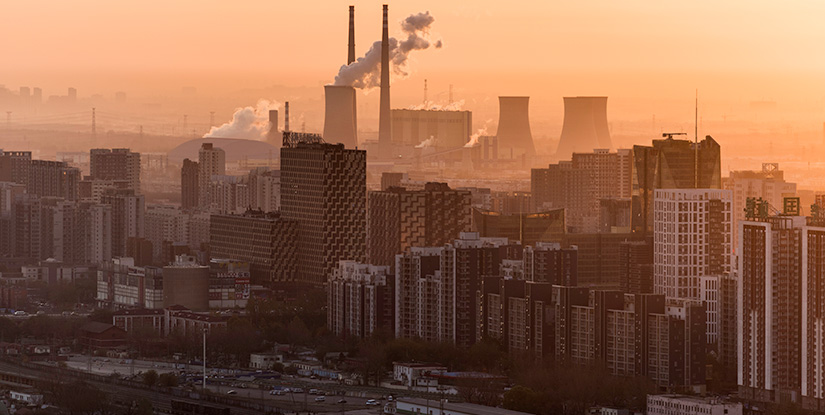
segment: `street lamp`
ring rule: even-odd
[[[207,337],[207,329],[205,326],[202,330],[203,336],[203,362],[202,360],[203,366],[203,394],[206,395],[207,379],[206,361],[207,341],[206,343]]]

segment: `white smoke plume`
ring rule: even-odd
[[[414,147],[418,149],[423,149],[433,147],[435,144],[435,140],[434,136],[430,136],[430,138],[423,141],[417,145]]]
[[[442,111],[458,111],[463,109],[466,100],[462,100],[454,101],[450,103],[444,104],[439,104],[435,102],[431,101],[427,101],[421,104],[417,105],[411,105],[406,109],[413,110],[419,110]]]
[[[479,144],[479,138],[482,136],[488,135],[487,128],[486,126],[476,131],[478,132],[474,133],[476,134],[471,135],[470,140],[466,143],[464,147],[473,147]]]
[[[411,15],[401,22],[401,28],[407,38],[400,40],[393,37],[388,39],[389,56],[392,76],[397,79],[406,78],[409,74],[407,66],[409,54],[415,50],[424,50],[431,47],[441,48],[443,44],[441,40],[431,42],[428,38],[429,29],[435,19],[428,11]],[[349,65],[342,65],[335,78],[334,85],[351,86],[361,89],[370,89],[380,86],[381,52],[381,41],[376,41],[365,55]]]
[[[232,120],[218,127],[212,127],[209,132],[204,135],[204,137],[249,139],[260,140],[265,139],[270,127],[269,118],[269,110],[278,110],[281,106],[280,102],[261,99],[257,103],[255,107],[249,106],[235,109]]]

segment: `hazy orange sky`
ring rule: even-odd
[[[445,48],[414,54],[411,78],[393,83],[394,104],[420,99],[424,77],[430,80],[432,98],[454,84],[457,95],[475,93],[491,95],[525,94],[560,105],[560,96],[597,94],[625,100],[684,101],[688,117],[694,89],[699,88],[706,106],[718,105],[720,114],[729,103],[768,99],[821,118],[825,103],[825,54],[821,53],[825,40],[825,1],[695,1],[691,2],[627,1],[404,1],[390,2],[391,30],[398,32],[397,22],[411,13],[428,10],[435,16],[432,36],[444,40]],[[381,1],[189,1],[143,1],[53,0],[49,1],[8,1],[2,5],[0,83],[14,89],[22,85],[41,86],[45,95],[64,93],[66,86],[77,86],[81,95],[110,94],[120,89],[134,97],[178,91],[185,85],[213,94],[274,85],[318,86],[331,81],[346,56],[347,4],[356,4],[356,43],[359,56],[380,36]]]

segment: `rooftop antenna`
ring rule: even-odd
[[[694,125],[695,129],[694,146],[694,163],[694,180],[695,188],[699,189],[698,182],[698,169],[699,165],[698,160],[698,87],[695,91],[695,116]]]

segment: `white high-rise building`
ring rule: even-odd
[[[657,189],[654,194],[654,292],[672,297],[701,300],[701,277],[708,275],[720,275],[731,271],[732,236],[731,191],[715,189]]]

